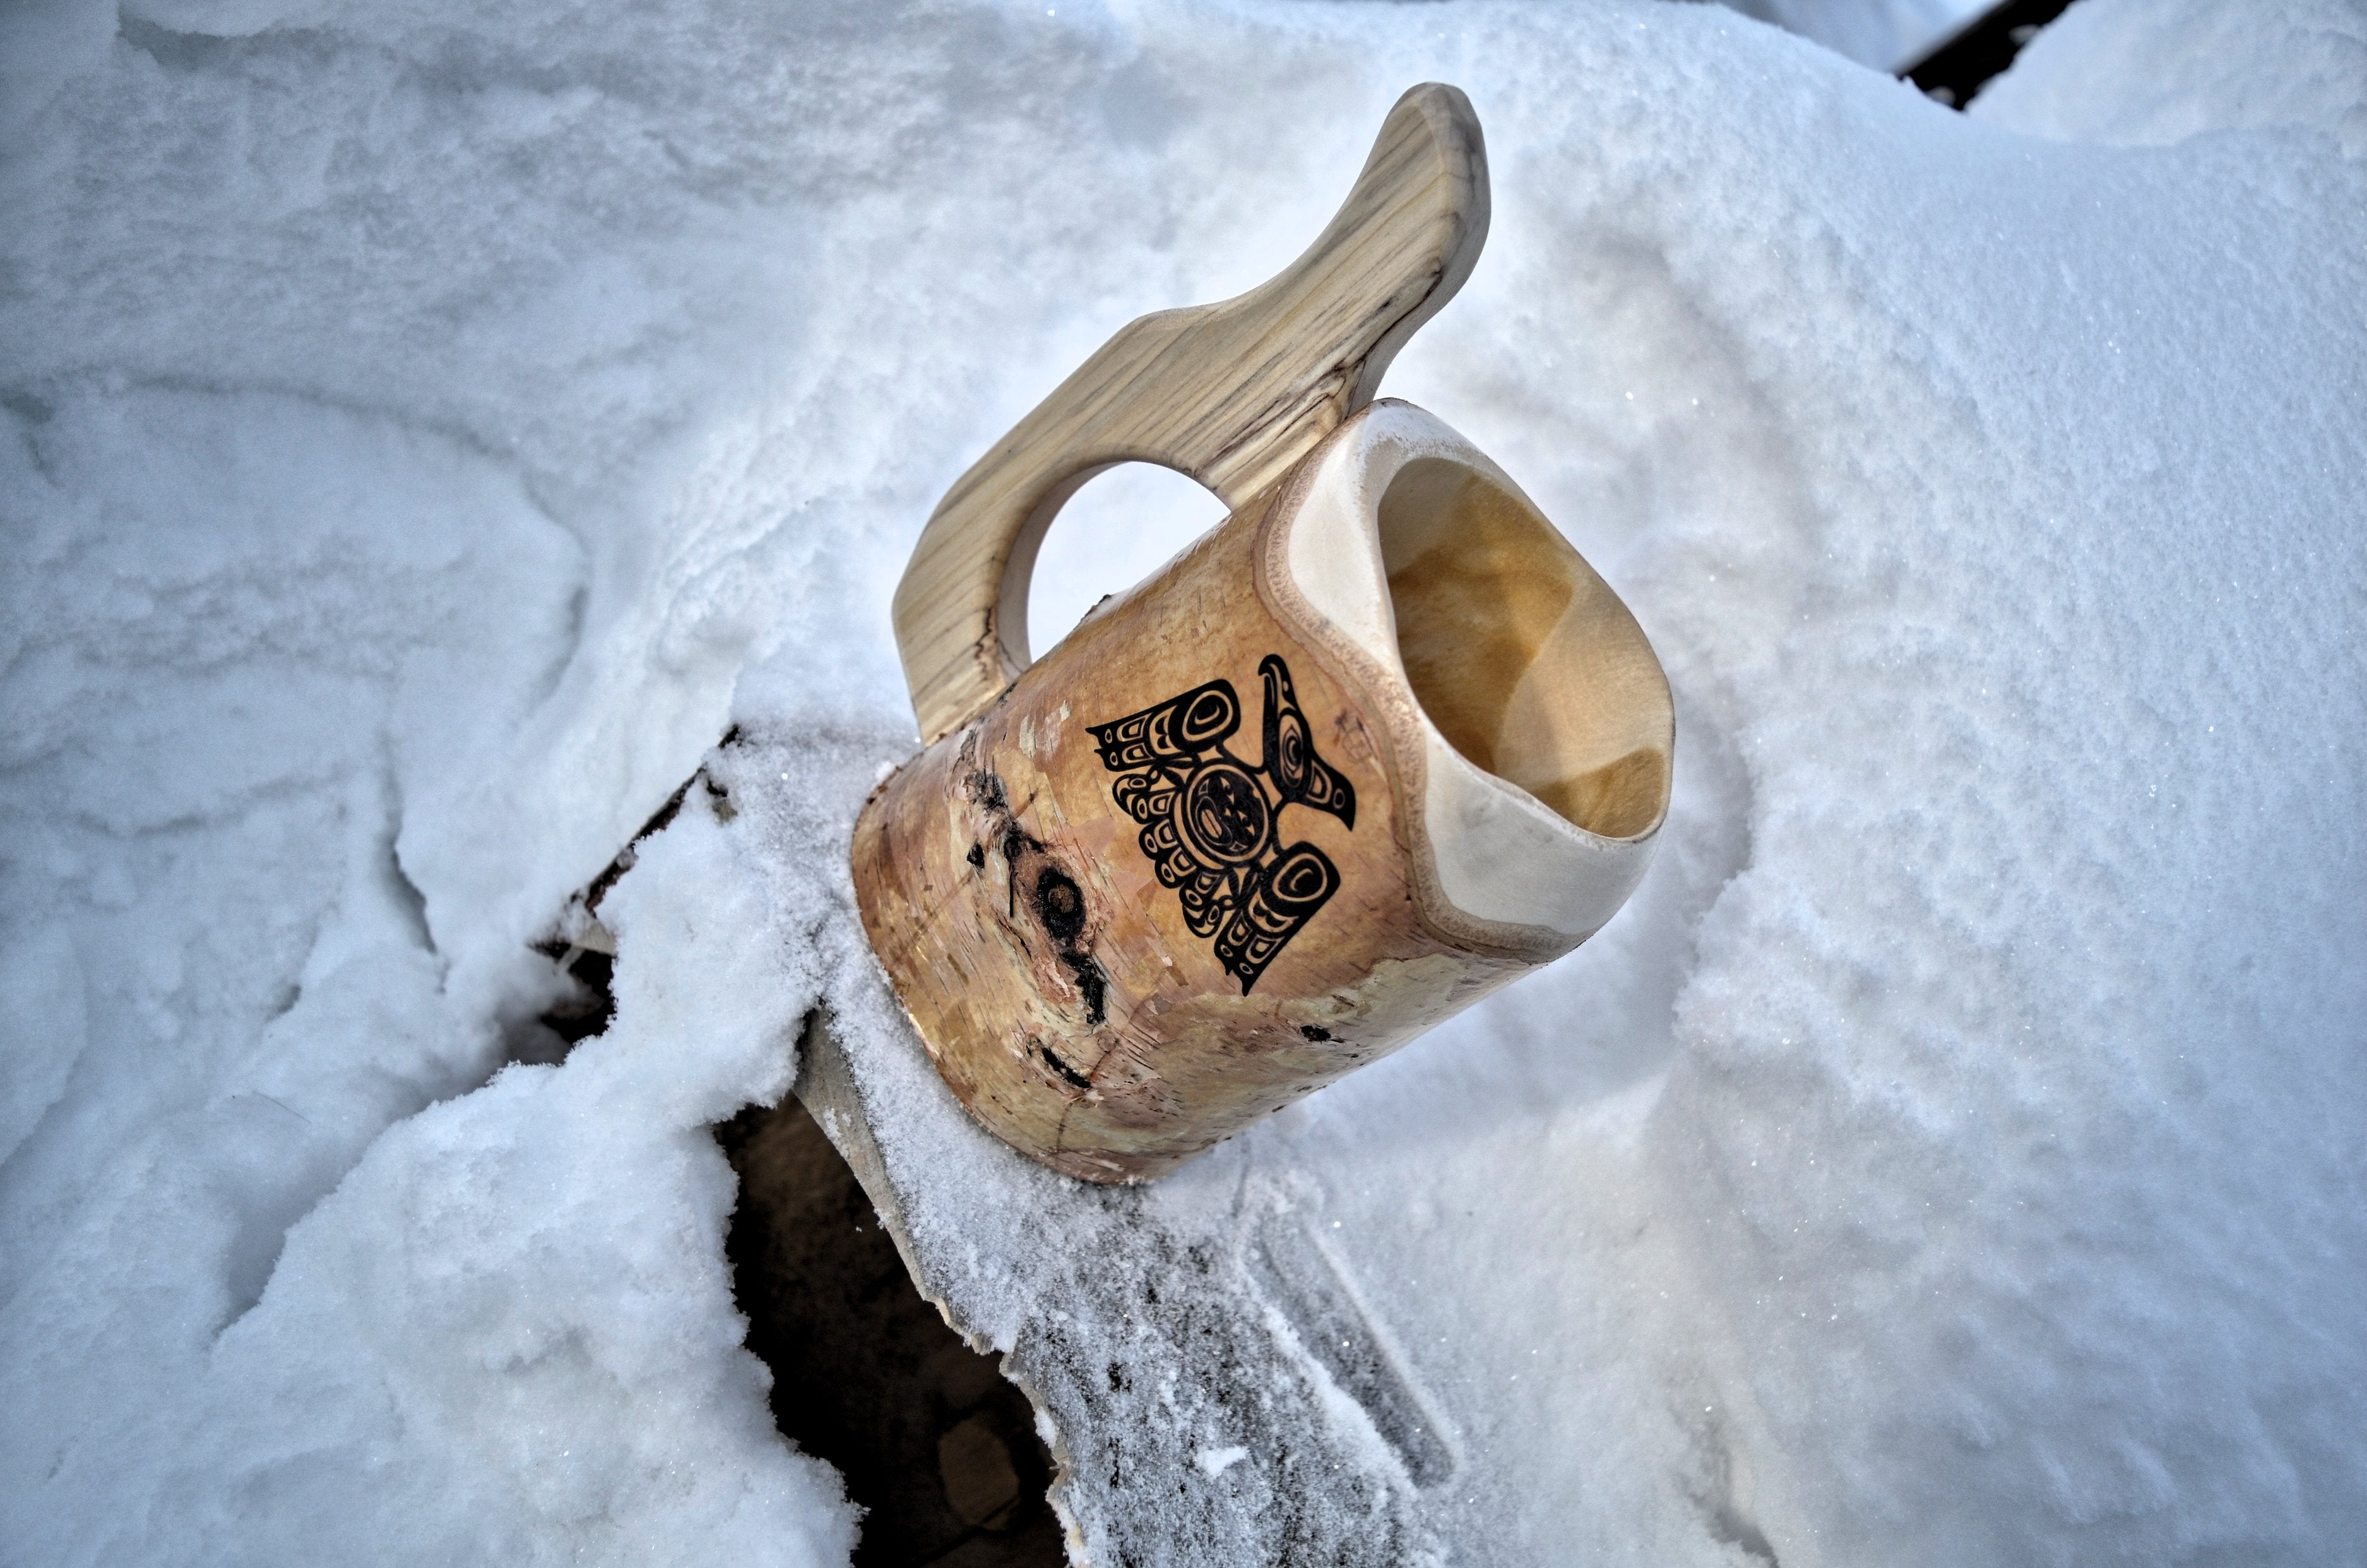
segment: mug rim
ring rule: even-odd
[[[1415,852],[1417,903],[1455,939],[1534,951],[1544,940],[1563,950],[1590,936],[1623,906],[1646,869],[1673,799],[1674,705],[1655,650],[1625,605],[1500,466],[1437,416],[1406,401],[1384,398],[1346,419],[1293,471],[1259,525],[1266,536],[1256,553],[1258,587],[1275,613],[1349,671],[1379,721],[1401,787]],[[1405,467],[1426,459],[1442,459],[1474,473],[1515,503],[1560,542],[1630,625],[1652,673],[1664,768],[1653,817],[1636,832],[1620,836],[1595,832],[1557,811],[1517,782],[1472,761],[1450,741],[1421,701],[1404,666],[1379,540],[1379,507],[1390,483]],[[1492,897],[1475,856],[1531,884],[1525,893]],[[1313,572],[1306,522],[1331,532],[1329,572]],[[1337,594],[1308,584],[1317,577],[1361,578]],[[1524,865],[1538,857],[1558,866]]]

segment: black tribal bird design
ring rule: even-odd
[[[1240,705],[1229,681],[1217,679],[1108,724],[1089,726],[1106,769],[1124,775],[1112,786],[1116,801],[1143,826],[1138,840],[1162,885],[1177,890],[1187,925],[1196,936],[1214,938],[1215,953],[1247,994],[1270,962],[1340,887],[1340,873],[1326,854],[1308,842],[1279,846],[1279,816],[1285,805],[1300,805],[1332,813],[1353,830],[1355,796],[1350,780],[1317,756],[1284,659],[1269,654],[1259,665],[1264,698],[1263,765],[1252,769],[1224,748],[1240,724]]]

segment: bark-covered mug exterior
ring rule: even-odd
[[[1290,270],[1237,301],[1140,319],[1119,334],[954,486],[932,519],[897,597],[897,630],[927,748],[874,792],[855,827],[853,875],[866,934],[940,1073],[976,1119],[1019,1151],[1073,1176],[1105,1182],[1151,1178],[1580,944],[1618,909],[1643,873],[1669,801],[1674,721],[1665,675],[1629,611],[1501,470],[1444,423],[1407,403],[1369,401],[1388,358],[1467,277],[1487,228],[1486,168],[1476,120],[1459,91],[1427,84],[1399,100],[1341,214]],[[1059,506],[1091,474],[1125,460],[1156,460],[1202,480],[1234,509],[1226,521],[1140,585],[1098,607],[1042,662],[1026,663],[1024,597],[1036,547]]]

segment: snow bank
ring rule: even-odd
[[[777,1097],[810,982],[792,959],[746,938],[766,923],[758,885],[696,806],[646,857],[651,869],[604,906],[631,946],[617,974],[619,1022],[558,1068],[514,1065],[476,1093],[439,1104],[391,1128],[331,1194],[293,1228],[261,1301],[213,1338],[177,1459],[163,1473],[158,1506],[120,1536],[83,1532],[74,1546],[96,1556],[147,1559],[176,1537],[202,1558],[227,1551],[244,1560],[629,1561],[651,1555],[799,1563],[844,1561],[855,1527],[834,1474],[781,1444],[764,1403],[767,1376],[744,1352],[721,1248],[737,1184],[708,1127],[751,1099]]]
[[[2282,131],[2305,137],[2332,136],[2346,158],[2367,153],[2367,15],[2343,0],[2297,0],[2257,8],[2209,4],[2206,0],[2169,0],[2157,6],[2090,4],[2076,6],[2031,42],[2027,56],[1980,93],[1976,116],[2031,134],[2116,146],[2169,146],[2214,131]]]
[[[2079,5],[1962,118],[1803,42],[1709,7],[594,7],[126,3],[17,9],[0,38],[3,808],[0,1090],[0,1536],[26,1561],[559,1557],[832,1562],[851,1539],[833,1482],[773,1436],[719,1257],[730,1173],[699,1128],[787,1083],[796,1019],[832,1003],[943,1290],[1022,1366],[1066,1370],[1070,1454],[1138,1459],[1202,1490],[1170,1504],[1099,1470],[1070,1493],[1081,1530],[1203,1562],[1315,1544],[1482,1562],[2360,1562],[2367,1518],[2367,1160],[2353,1127],[2367,1100],[2367,733],[2362,106],[2356,7]],[[1080,1195],[949,1120],[859,950],[837,878],[853,803],[910,736],[885,625],[888,591],[930,502],[981,446],[1127,316],[1258,281],[1327,215],[1395,93],[1425,76],[1464,85],[1489,129],[1497,217],[1478,273],[1389,378],[1499,459],[1624,593],[1667,662],[1682,706],[1679,801],[1657,869],[1627,914],[1573,959],[1144,1193]],[[751,727],[730,824],[695,805],[617,890],[626,944],[617,1024],[556,1069],[519,1067],[546,984],[523,947],[738,717]],[[1178,1286],[1188,1312],[1127,1318],[1143,1283]]]
[[[1770,21],[1878,71],[1897,71],[1910,65],[1989,8],[1978,0],[1720,0],[1735,11]]]

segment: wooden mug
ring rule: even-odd
[[[1488,181],[1477,120],[1460,92],[1433,83],[1399,100],[1341,213],[1292,268],[1238,300],[1142,318],[1123,330],[952,487],[927,525],[896,598],[896,629],[926,749],[881,784],[857,821],[852,869],[866,931],[939,1072],[974,1117],[1016,1149],[1068,1175],[1099,1182],[1150,1179],[1579,945],[1618,909],[1642,875],[1668,804],[1674,722],[1665,675],[1628,610],[1503,472],[1443,422],[1406,403],[1370,401],[1388,358],[1467,277],[1486,233]],[[1059,506],[1091,475],[1125,460],[1161,462],[1208,484],[1232,515],[1149,580],[1097,608],[1042,662],[1027,662],[1024,605],[1036,547]]]

